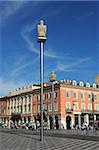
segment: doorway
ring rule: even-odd
[[[68,115],[66,118],[66,125],[67,129],[71,129],[71,116]]]

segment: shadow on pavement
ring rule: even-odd
[[[99,136],[94,136],[96,135],[93,136],[85,135],[71,134],[61,133],[57,131],[55,133],[55,129],[54,132],[51,130],[46,131],[48,130],[44,130],[44,136],[51,137],[64,138],[77,139],[82,140],[95,141],[99,141]],[[16,135],[24,137],[29,138],[40,141],[40,130],[32,130],[34,131],[26,130],[18,130],[11,129],[7,130],[0,130],[0,132],[12,134],[16,134]]]

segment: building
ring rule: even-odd
[[[54,83],[54,118],[55,116],[54,122],[60,124],[58,125],[63,125],[64,128],[73,128],[74,125],[79,125],[77,126],[81,127],[82,123],[86,122],[88,123],[92,123],[97,120],[99,121],[99,86],[96,81],[92,86],[88,81],[85,85],[81,80],[78,84],[75,80],[62,80]],[[22,117],[22,118],[21,122],[26,123],[31,122],[35,122],[35,118],[40,111],[40,87],[41,86],[38,85],[34,86],[29,86],[17,89],[15,92],[10,92],[8,96],[2,97],[0,99],[0,106],[3,105],[1,112],[0,117],[1,122],[8,123],[10,118],[11,118],[11,113],[20,113]],[[43,109],[46,113],[47,119],[48,119],[48,123],[51,128],[52,118],[52,85],[50,84],[44,84],[44,98]]]

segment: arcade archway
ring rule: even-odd
[[[71,116],[67,115],[69,116],[66,116],[66,125],[67,129],[71,129]]]

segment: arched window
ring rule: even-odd
[[[73,80],[72,83],[73,85],[77,85],[77,81],[75,80]]]
[[[90,83],[87,82],[86,85],[86,87],[90,87]]]
[[[93,88],[96,88],[96,84],[94,82],[93,84]]]
[[[80,86],[84,86],[83,82],[81,80],[79,84]]]

